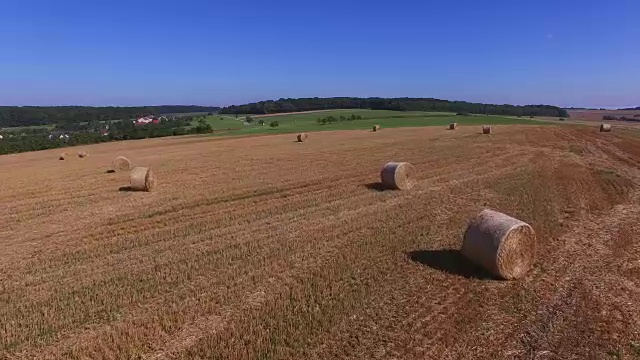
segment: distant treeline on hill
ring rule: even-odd
[[[610,115],[606,115],[601,118],[604,120],[610,120],[608,121],[614,120],[627,121],[640,122],[640,114],[637,114],[632,117],[622,116],[623,117],[618,117]]]
[[[96,121],[131,119],[148,115],[157,115],[171,113],[218,112],[220,107],[210,107],[189,105],[185,106],[181,105],[162,105],[160,106],[124,107],[96,107],[74,106],[45,107],[33,106],[18,107],[16,106],[0,106],[0,127],[10,127],[29,126]]]
[[[530,116],[569,117],[568,112],[560,107],[545,105],[531,105],[521,106],[485,104],[460,101],[451,101],[428,98],[359,98],[342,97],[338,98],[315,98],[281,99],[274,101],[265,101],[222,108],[219,112],[227,114],[264,114],[283,113],[318,110],[337,109],[363,109],[409,111],[443,111],[467,113],[500,115],[523,116]]]

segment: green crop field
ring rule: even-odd
[[[353,109],[340,109],[306,113],[273,115],[267,116],[253,115],[254,120],[253,124],[248,125],[244,122],[246,115],[240,115],[236,120],[235,115],[220,115],[210,116],[205,118],[215,131],[214,135],[231,135],[308,132],[328,130],[343,130],[370,129],[377,124],[383,128],[431,126],[445,126],[452,122],[457,122],[460,126],[471,125],[529,124],[541,125],[541,122],[517,118],[506,118],[498,116],[486,116],[480,115],[458,116],[452,113],[432,112],[403,112],[383,110]],[[332,116],[339,119],[340,116],[349,117],[352,115],[361,116],[360,120],[347,120],[323,125],[316,123],[318,119]],[[279,125],[276,129],[268,126],[272,121],[277,121]],[[259,120],[263,120],[265,125],[258,125]]]

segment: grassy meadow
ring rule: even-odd
[[[215,131],[214,135],[241,135],[281,133],[310,132],[328,130],[369,130],[374,125],[379,125],[384,128],[435,126],[445,126],[452,122],[456,122],[460,125],[485,125],[530,124],[540,125],[542,122],[521,118],[506,118],[499,116],[486,116],[480,115],[458,116],[453,113],[412,111],[408,112],[403,112],[383,110],[355,109],[340,109],[305,113],[272,115],[268,116],[252,115],[254,119],[254,124],[245,124],[246,113],[238,116],[225,114],[210,116],[205,118]],[[341,116],[349,117],[353,115],[361,116],[363,119],[355,120],[339,121],[334,123],[322,125],[317,123],[318,119],[330,116],[337,118]],[[272,128],[268,125],[273,121],[278,121],[279,125],[277,128]],[[259,120],[263,120],[265,125],[258,125]]]

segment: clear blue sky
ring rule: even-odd
[[[359,1],[245,0],[221,1],[189,0],[1,0],[0,19],[0,105],[105,105],[184,104],[225,105],[285,97],[339,96],[424,97],[513,104],[544,103],[565,106],[640,106],[640,0],[534,0]]]

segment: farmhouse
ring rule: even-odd
[[[152,116],[147,116],[139,118],[135,121],[134,122],[135,125],[145,125],[151,123],[157,124],[161,121],[159,119]]]

